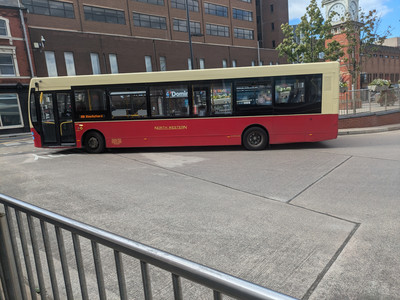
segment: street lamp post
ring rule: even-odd
[[[188,36],[189,41],[190,55],[190,69],[193,69],[194,64],[193,63],[193,55],[192,42],[192,38],[190,26],[190,20],[188,0],[185,1],[186,7],[187,20]]]

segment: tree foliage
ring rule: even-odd
[[[342,47],[336,40],[331,40],[333,36],[331,23],[332,15],[325,21],[316,0],[312,0],[306,10],[306,14],[302,17],[300,23],[293,33],[293,28],[287,23],[282,25],[281,28],[285,37],[282,42],[277,48],[280,56],[286,56],[290,63],[300,63],[317,62],[323,60],[336,60],[343,55]]]
[[[390,33],[392,29],[389,27],[381,33],[379,31],[379,27],[381,20],[375,9],[366,13],[360,9],[359,14],[359,20],[358,22],[351,20],[350,15],[347,13],[343,19],[342,31],[346,36],[347,44],[343,46],[346,48],[347,55],[343,60],[347,64],[347,68],[352,78],[353,84],[358,82],[363,65],[363,59],[370,57],[376,52]]]

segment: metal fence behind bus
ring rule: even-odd
[[[13,198],[0,194],[0,201],[5,211],[0,216],[0,300],[33,299],[153,299],[153,295],[159,299],[232,299],[293,299],[293,298],[168,253],[59,215]]]
[[[376,91],[367,89],[357,90],[352,90],[340,93],[339,104],[339,115],[343,116],[350,115],[374,113],[378,113],[388,111],[400,111],[400,88],[392,88],[384,90]]]

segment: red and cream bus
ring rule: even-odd
[[[41,78],[33,78],[30,87],[31,94],[29,106],[31,130],[36,147],[84,147],[88,152],[98,153],[112,147],[153,147],[231,145],[241,145],[250,150],[258,150],[266,148],[268,144],[321,141],[336,138],[338,130],[339,67],[337,62],[321,63],[181,71]]]

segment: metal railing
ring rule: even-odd
[[[4,207],[4,213],[0,217],[0,299],[105,299],[153,299],[153,295],[161,299],[202,299],[207,298],[219,299],[232,297],[238,299],[295,299],[290,297],[171,254],[142,244],[97,228],[51,212],[13,198],[0,194],[0,202]],[[66,233],[70,233],[70,238],[66,237]],[[105,260],[106,264],[101,263]]]
[[[400,88],[393,88],[384,90],[375,91],[367,89],[357,90],[352,90],[340,93],[339,100],[339,115],[344,116],[368,113],[378,113],[386,111],[400,111]]]

